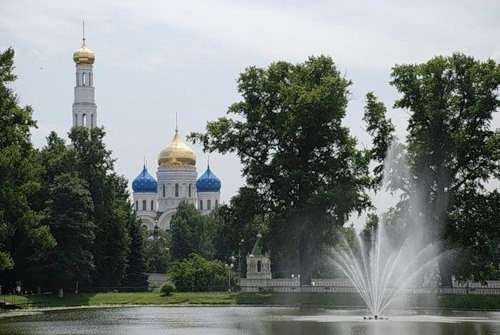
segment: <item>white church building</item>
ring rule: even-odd
[[[145,165],[141,173],[132,181],[133,200],[136,211],[145,228],[152,230],[156,227],[163,230],[169,230],[171,218],[175,213],[179,204],[183,201],[192,203],[204,216],[220,205],[220,197],[221,181],[214,175],[209,166],[203,175],[199,179],[196,167],[196,156],[193,150],[183,142],[176,127],[173,139],[158,155],[158,166],[156,174],[156,179],[150,174]],[[76,84],[74,88],[74,102],[72,107],[73,121],[73,126],[82,126],[91,129],[97,126],[97,107],[95,101],[95,89],[93,85],[93,66],[95,59],[95,53],[87,47],[84,29],[82,46],[73,53],[73,59],[76,65]]]
[[[221,181],[214,175],[209,166],[203,175],[198,178],[196,167],[196,157],[194,151],[183,142],[176,127],[172,142],[159,152],[158,158],[157,179],[150,175],[145,165],[141,173],[132,181],[133,199],[137,214],[146,228],[151,230],[157,227],[163,230],[169,230],[171,218],[175,213],[180,202],[184,201],[193,204],[204,216],[220,205],[220,197]]]

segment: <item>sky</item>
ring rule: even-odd
[[[18,80],[12,85],[22,105],[32,105],[39,129],[33,129],[32,138],[36,147],[44,147],[47,135],[53,130],[65,138],[72,124],[72,105],[74,98],[75,66],[71,54],[82,45],[82,22],[85,21],[87,45],[96,55],[93,72],[99,126],[104,126],[107,135],[105,141],[116,161],[114,171],[132,181],[141,171],[145,160],[152,176],[157,170],[157,154],[173,139],[177,114],[179,131],[183,139],[189,132],[203,132],[206,122],[226,115],[229,105],[240,100],[236,85],[237,76],[250,66],[266,67],[274,61],[304,62],[310,55],[328,55],[332,57],[341,73],[353,82],[350,88],[352,94],[344,123],[358,139],[360,146],[370,146],[370,139],[363,127],[362,119],[365,93],[372,91],[386,106],[400,138],[404,140],[408,115],[406,111],[392,108],[398,93],[389,85],[391,69],[396,64],[423,63],[438,55],[448,56],[455,52],[461,52],[483,61],[491,57],[500,63],[500,2],[496,0],[468,1],[453,0],[435,1],[402,1],[392,0],[370,1],[315,1],[177,0],[90,0],[82,1],[60,0],[1,0],[0,5],[0,51],[12,46],[16,52],[15,63]],[[221,201],[228,202],[244,184],[237,156],[212,153],[209,158],[211,170],[222,180]],[[198,176],[205,171],[209,159],[200,146],[189,144],[196,151]],[[378,208],[386,206],[386,198],[378,196],[374,201]],[[496,116],[492,127],[500,128],[500,118]]]

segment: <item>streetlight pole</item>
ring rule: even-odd
[[[228,264],[225,264],[227,269],[228,269],[228,292],[231,292],[230,281],[230,272],[231,270],[234,266],[234,264],[232,263]]]
[[[238,281],[241,277],[241,250],[244,240],[245,239],[241,239],[240,244],[239,242],[238,255]]]

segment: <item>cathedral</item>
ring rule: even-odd
[[[177,126],[173,139],[158,155],[158,166],[155,179],[148,171],[145,164],[140,174],[132,181],[133,201],[138,218],[142,221],[143,227],[152,230],[156,227],[163,230],[169,230],[171,218],[175,213],[179,204],[183,201],[193,204],[201,214],[206,215],[219,206],[221,182],[208,167],[199,179],[196,167],[196,156],[193,150],[181,140]],[[73,126],[83,126],[90,129],[97,126],[97,107],[95,101],[95,89],[93,85],[93,66],[95,59],[95,53],[87,47],[84,29],[82,46],[74,52],[73,59],[76,64],[76,85],[74,89],[74,101],[72,109],[73,115]]]

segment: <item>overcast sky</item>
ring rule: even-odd
[[[500,0],[469,1],[245,1],[241,0],[189,1],[88,0],[84,1],[54,0],[1,0],[0,5],[0,51],[12,46],[16,51],[15,65],[19,80],[13,85],[22,105],[32,105],[39,129],[33,131],[33,141],[37,147],[43,146],[47,135],[52,130],[65,137],[72,124],[72,111],[75,65],[72,59],[73,52],[81,46],[82,23],[85,19],[87,46],[95,52],[94,77],[99,124],[107,131],[106,144],[117,160],[115,170],[131,181],[140,173],[145,157],[150,174],[156,174],[158,152],[173,139],[176,113],[182,138],[192,131],[203,131],[206,122],[225,115],[228,106],[240,99],[236,91],[236,78],[251,64],[264,67],[275,61],[303,62],[310,55],[330,55],[344,75],[353,81],[351,89],[353,95],[345,122],[362,145],[369,145],[369,138],[363,130],[361,121],[365,94],[371,90],[387,105],[400,137],[404,139],[407,115],[404,111],[391,109],[397,94],[389,84],[391,68],[395,64],[424,62],[437,55],[450,55],[457,50],[485,61],[490,57],[500,62]],[[222,201],[227,202],[244,183],[237,156],[210,154],[210,168],[222,181]],[[199,176],[206,170],[207,156],[200,147],[192,146],[197,154],[197,168]],[[498,116],[493,126],[500,127]]]

